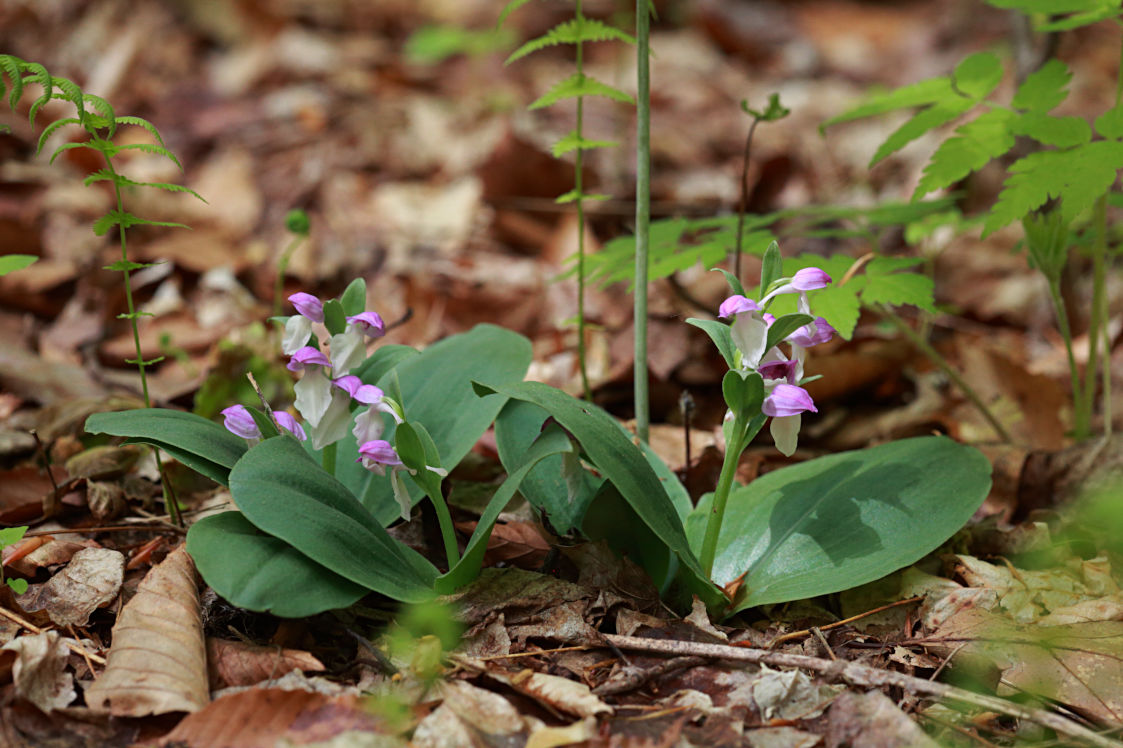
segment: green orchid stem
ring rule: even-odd
[[[273,309],[273,316],[281,316],[282,310],[283,280],[292,256],[296,250],[302,245],[306,238],[304,235],[296,235],[289,243],[283,251],[278,261],[275,282]]]
[[[649,408],[647,357],[647,308],[650,206],[650,94],[649,37],[650,31],[649,0],[636,0],[637,76],[637,126],[636,203],[636,230],[634,302],[634,402],[637,435],[642,442],[648,442],[650,417]]]
[[[449,570],[453,569],[460,560],[454,526],[448,506],[439,490],[433,491],[426,490],[427,494],[433,504],[436,511],[444,545]]]
[[[700,562],[706,577],[711,579],[716,556],[717,544],[727,503],[733,484],[739,460],[747,441],[741,434],[744,426],[739,419],[735,419],[730,430],[731,438],[727,445],[719,480],[714,494],[701,550]]]
[[[882,304],[881,308],[884,315],[911,343],[934,363],[949,377],[988,422],[1004,443],[1011,443],[1012,439],[1004,427],[970,385],[956,372],[942,355],[923,338],[914,332],[894,311],[890,306]]]
[[[337,444],[333,442],[324,447],[322,453],[322,465],[324,470],[334,477],[337,458]]]

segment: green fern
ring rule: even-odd
[[[560,44],[575,44],[583,42],[621,41],[630,44],[635,44],[635,39],[624,32],[597,20],[580,17],[559,24],[545,34],[524,44],[508,57],[506,65],[536,51]]]
[[[587,96],[601,96],[624,103],[634,104],[634,99],[626,93],[582,73],[576,73],[571,76],[557,83],[545,94],[527,107],[532,110],[546,107],[566,99],[580,98]]]

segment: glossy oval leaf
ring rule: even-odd
[[[483,394],[497,392],[510,398],[534,403],[549,413],[578,440],[589,459],[616,488],[644,523],[678,558],[688,576],[688,585],[709,605],[720,604],[721,594],[705,577],[697,560],[687,544],[679,514],[667,491],[638,446],[628,436],[614,418],[596,406],[576,399],[560,390],[538,382],[520,382],[503,385],[477,383],[477,391]]]
[[[128,437],[130,441],[151,444],[164,450],[186,466],[224,485],[228,483],[229,473],[235,464],[247,451],[247,443],[218,424],[194,414],[166,409],[143,408],[134,410],[92,414],[86,419],[85,430],[92,434],[104,433],[116,436]]]
[[[806,598],[851,588],[879,578],[912,563],[939,546],[964,525],[985,498],[991,486],[990,465],[981,452],[944,437],[916,437],[862,450],[827,456],[774,471],[731,493],[718,542],[713,581],[723,585],[744,575],[742,591],[730,612],[754,606]],[[700,549],[712,495],[704,499],[687,520],[687,531],[692,547]]]
[[[414,551],[391,537],[342,484],[324,471],[292,436],[278,436],[264,441],[249,450],[230,473],[230,490],[236,504],[250,523],[264,532],[286,542],[306,556],[351,581],[400,601],[415,602],[428,598],[438,572]]]
[[[187,549],[207,584],[226,600],[242,608],[292,618],[310,616],[327,610],[348,607],[369,592],[365,587],[350,581],[313,561],[282,540],[263,533],[246,520],[240,512],[231,511],[205,517],[192,525],[187,534]]]

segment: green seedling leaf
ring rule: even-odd
[[[687,323],[704,331],[712,340],[730,369],[738,368],[737,357],[737,350],[731,338],[730,325],[717,320],[708,320],[696,318],[687,318]]]
[[[571,76],[557,83],[545,94],[529,105],[528,109],[533,110],[546,107],[565,99],[589,96],[600,96],[624,103],[634,104],[634,99],[626,93],[582,73],[576,73]]]
[[[230,470],[247,451],[246,441],[227,431],[223,426],[190,413],[161,409],[146,408],[112,413],[97,413],[87,417],[84,429],[91,434],[105,433],[115,436],[128,437],[130,442],[151,444],[165,451],[186,466],[224,485],[228,483]]]
[[[352,582],[404,602],[419,602],[431,596],[430,588],[437,575],[437,571],[415,552],[392,538],[375,519],[341,483],[323,471],[294,439],[284,436],[265,440],[245,453],[230,473],[230,490],[236,504],[248,521],[262,531],[284,541],[309,558]]]
[[[962,94],[978,101],[989,95],[997,86],[1002,79],[1003,71],[1001,63],[996,55],[988,52],[981,52],[970,55],[959,63],[956,67],[952,77],[954,87]]]
[[[546,513],[551,525],[559,534],[567,535],[580,526],[587,509],[603,480],[584,470],[575,475],[568,475],[561,454],[546,457],[528,472],[519,487],[519,491],[533,506]],[[523,464],[527,453],[540,437],[549,415],[545,410],[531,403],[519,400],[508,400],[495,420],[495,438],[501,463],[509,475],[515,474]]]
[[[778,279],[783,276],[783,261],[777,241],[772,241],[766,249],[763,257],[758,299],[764,298],[767,289]],[[738,293],[743,293],[743,290]]]
[[[813,597],[850,588],[878,579],[923,557],[960,529],[984,500],[991,486],[989,461],[979,452],[944,437],[923,437],[898,441],[865,450],[839,453],[771,472],[731,492],[718,542],[713,580],[723,585],[744,575],[742,591],[731,612],[755,606]],[[687,531],[693,548],[701,548],[711,496],[706,496],[688,519]]]
[[[1014,114],[1006,110],[996,109],[984,113],[974,120],[956,129],[956,134],[941,143],[928,164],[913,196],[916,200],[928,193],[949,186],[982,167],[990,161],[1004,154],[1014,145],[1015,139],[1011,129],[1011,123],[1015,118]]]
[[[0,528],[0,548],[10,546],[22,540],[29,527],[27,526],[20,526],[18,527]]]
[[[257,530],[239,511],[207,516],[191,525],[187,535],[187,549],[207,584],[233,605],[253,611],[268,612],[281,617],[302,618],[329,610],[348,607],[368,593],[367,588],[343,577],[302,554],[286,542]]]
[[[756,372],[746,372],[736,369],[732,369],[724,375],[722,382],[722,388],[724,399],[728,407],[740,421],[744,422],[754,415],[759,412],[764,398],[764,389],[763,380],[760,374]]]
[[[1068,94],[1065,89],[1072,77],[1072,73],[1063,62],[1055,58],[1050,60],[1028,76],[1018,88],[1012,100],[1012,106],[1019,109],[1042,113],[1050,111],[1064,101]]]
[[[353,280],[347,287],[340,297],[340,303],[345,316],[354,316],[360,314],[366,310],[366,284],[364,279],[360,277]]]
[[[598,148],[614,147],[620,144],[616,141],[598,140],[587,139],[579,135],[574,129],[552,146],[552,154],[556,158],[572,151],[579,150],[586,151]]]
[[[12,272],[26,268],[35,262],[39,259],[36,255],[14,254],[0,256],[0,277]]]
[[[586,193],[573,189],[555,198],[555,203],[560,204],[565,204],[574,202],[579,199],[600,201],[610,199],[610,195],[599,193]]]
[[[119,272],[129,271],[130,272],[158,265],[162,263],[139,263],[127,260],[119,260],[109,265],[103,266],[104,270]],[[128,318],[128,315],[119,315],[118,318]]]
[[[346,317],[341,301],[338,299],[331,299],[323,302],[324,324],[328,331],[332,335],[336,335],[344,332],[347,324]]]
[[[500,13],[496,24],[497,28],[503,25],[505,21],[510,14],[531,0],[509,0]]]
[[[451,570],[436,581],[435,590],[441,594],[448,594],[469,583],[479,575],[487,545],[487,541],[500,514],[513,497],[530,472],[548,458],[570,452],[573,448],[568,437],[559,427],[553,426],[544,431],[522,456],[522,463],[498,488],[482,514],[459,562]]]
[[[778,93],[774,93],[769,96],[768,107],[762,112],[749,108],[747,100],[742,100],[740,104],[743,111],[758,120],[767,122],[776,121],[784,118],[790,114],[791,110],[781,105],[780,101],[780,97]]]
[[[678,559],[686,571],[689,587],[709,605],[720,605],[722,594],[706,579],[696,559],[686,544],[678,511],[647,459],[613,418],[596,406],[579,401],[559,390],[538,382],[518,382],[500,385],[477,383],[476,390],[481,395],[498,393],[507,397],[532,403],[544,409],[577,439],[589,460],[619,492],[645,524]]]
[[[293,209],[286,214],[285,223],[286,230],[296,235],[305,236],[309,235],[310,231],[310,220],[306,211],[299,209]]]

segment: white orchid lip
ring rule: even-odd
[[[385,326],[381,316],[375,312],[365,311],[359,314],[347,317],[346,321],[360,330],[368,337],[380,337],[385,334]]]
[[[320,299],[310,294],[303,292],[298,292],[289,296],[288,299],[296,309],[299,314],[308,319],[314,322],[320,323],[324,322],[323,304]]]

